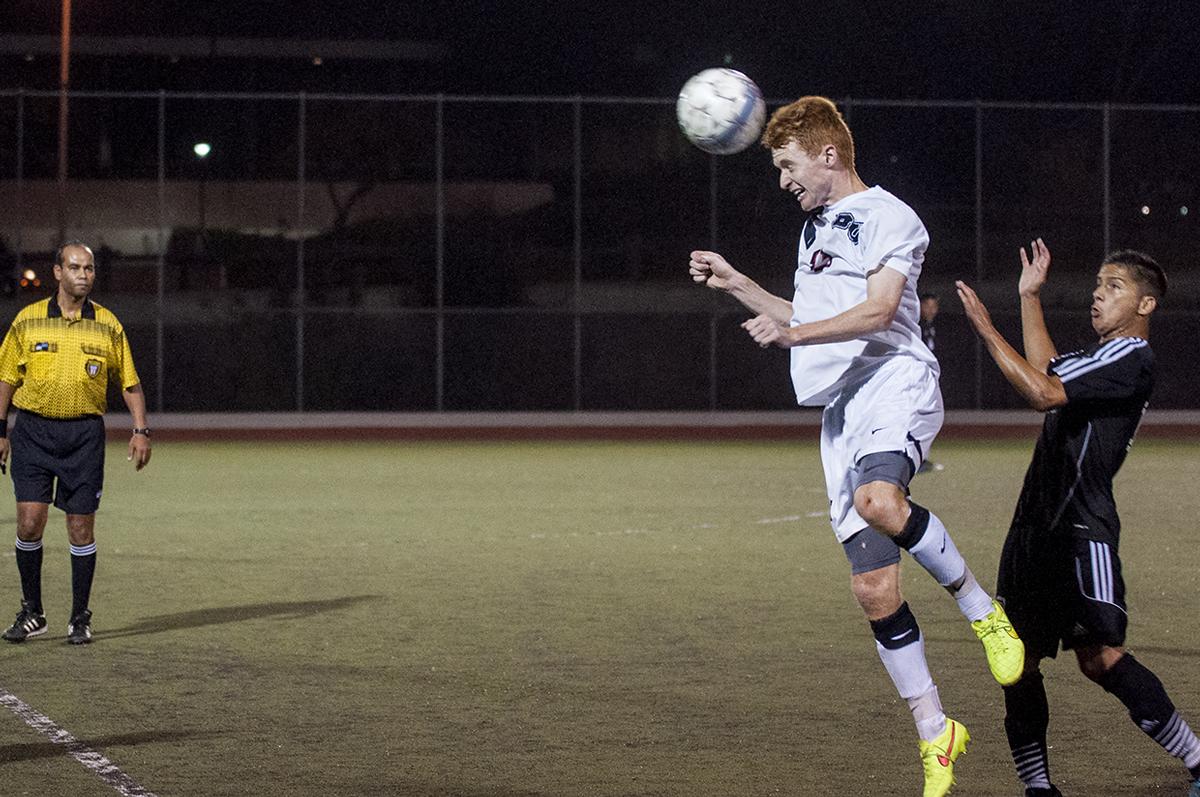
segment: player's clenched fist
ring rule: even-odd
[[[738,273],[722,256],[714,252],[704,251],[693,251],[690,256],[689,267],[689,273],[695,282],[705,284],[711,288],[721,290],[728,290],[731,281]]]
[[[761,347],[767,347],[771,345],[777,345],[783,348],[790,348],[792,344],[787,334],[789,327],[781,324],[767,314],[762,314],[745,322],[741,325]]]

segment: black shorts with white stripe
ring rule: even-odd
[[[997,594],[1003,600],[1009,617],[1031,654],[1040,657],[1054,657],[1059,649],[1067,650],[1096,645],[1119,647],[1124,645],[1128,621],[1124,584],[1118,552],[1106,543],[1092,540],[1057,537],[1059,543],[1014,550],[1006,543]],[[1044,539],[1056,539],[1052,533]]]

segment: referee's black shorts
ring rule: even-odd
[[[11,468],[15,495],[18,502],[51,503],[68,514],[86,515],[94,513],[99,506],[103,485],[105,446],[105,426],[101,415],[68,420],[52,419],[19,410],[10,436]]]
[[[996,594],[1003,599],[1006,612],[1030,654],[1041,658],[1055,656],[1060,646],[1064,650],[1100,645],[1119,647],[1124,645],[1128,622],[1128,612],[1118,551],[1106,543],[1073,537],[1062,530],[1040,537],[1010,533],[1002,553]]]

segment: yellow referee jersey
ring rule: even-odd
[[[14,319],[0,349],[0,379],[16,387],[13,406],[48,418],[67,419],[105,413],[107,406],[107,386],[110,378],[119,379],[123,390],[140,384],[123,327],[112,312],[87,298],[77,319],[66,319],[54,296],[24,307]]]

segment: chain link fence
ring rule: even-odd
[[[52,288],[51,258],[62,235],[91,243],[99,261],[95,298],[118,313],[127,327],[152,408],[161,411],[355,411],[757,410],[793,407],[785,352],[759,350],[736,325],[747,315],[736,303],[690,283],[685,266],[692,248],[715,248],[770,290],[790,297],[800,217],[762,149],[712,158],[687,145],[675,126],[673,99],[75,92],[71,93],[67,182],[57,180],[58,94],[54,92],[0,91],[0,252],[5,320]],[[1200,237],[1198,107],[907,102],[839,99],[855,133],[860,175],[912,204],[933,238],[921,284],[942,297],[937,340],[947,407],[996,409],[1020,406],[967,327],[952,288],[957,278],[976,285],[1011,341],[1020,339],[1016,295],[1019,247],[1041,235],[1055,256],[1045,304],[1059,350],[1082,346],[1092,338],[1087,311],[1094,274],[1106,250],[1142,248],[1161,260],[1173,285],[1155,322],[1153,343],[1161,364],[1156,407],[1200,408],[1186,378],[1199,325],[1192,262]]]

